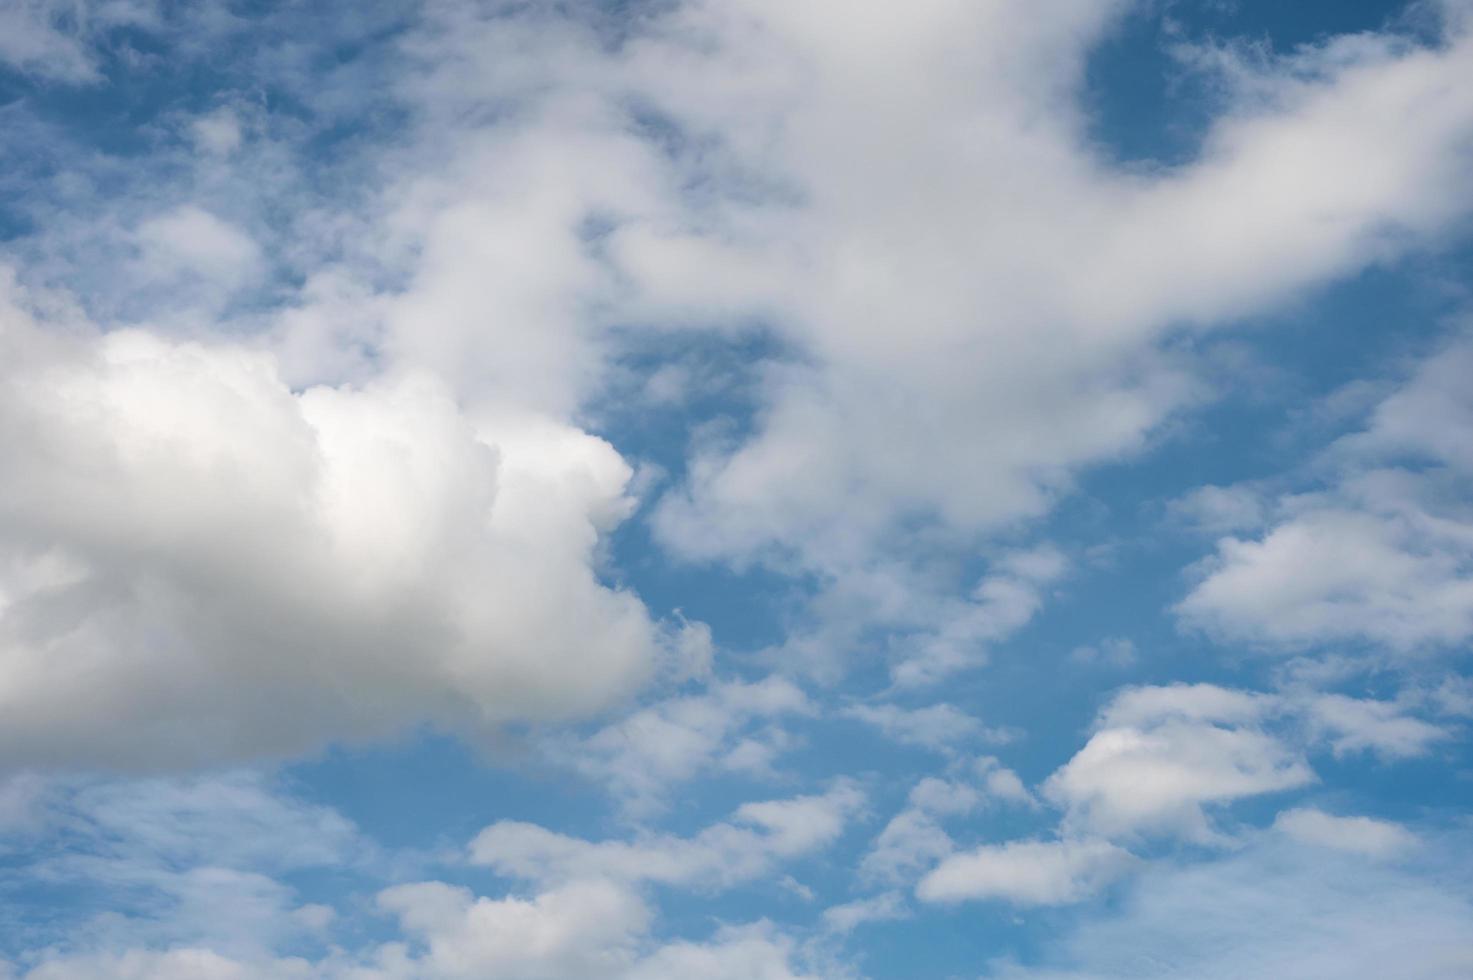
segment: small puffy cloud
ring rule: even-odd
[[[1266,502],[1260,492],[1249,486],[1231,486],[1227,487],[1208,485],[1199,488],[1172,502],[1169,507],[1169,513],[1173,518],[1202,532],[1217,534],[1257,529],[1262,526],[1266,517]]]
[[[563,980],[570,977],[615,976],[634,961],[634,942],[649,926],[650,912],[636,893],[608,881],[575,881],[527,899],[475,897],[469,890],[436,882],[401,885],[379,894],[378,906],[397,917],[402,928],[425,945],[424,954],[414,960],[413,975],[458,980]]]
[[[880,921],[889,921],[906,918],[909,914],[904,898],[899,892],[889,891],[868,898],[829,907],[823,911],[823,919],[826,930],[838,933],[849,933],[865,923]]]
[[[1031,807],[1037,805],[1037,801],[1025,786],[1016,772],[1002,765],[995,757],[988,756],[979,758],[974,765],[974,770],[981,782],[982,787],[986,796],[996,800]]]
[[[1129,853],[1103,840],[1065,840],[1053,841],[1015,841],[1000,845],[985,846],[946,858],[919,882],[915,895],[926,902],[955,902],[974,899],[994,899],[1027,906],[1068,904],[1089,897],[1129,870],[1135,860]]]
[[[896,884],[912,878],[923,868],[927,867],[954,851],[955,843],[940,823],[945,816],[969,812],[980,803],[980,793],[969,785],[928,778],[913,787],[907,806],[889,821],[877,836],[862,859],[859,870],[862,878],[872,881]]]
[[[841,835],[848,820],[863,803],[863,796],[854,785],[842,781],[824,794],[742,804],[729,821],[710,825],[691,838],[649,833],[628,841],[592,842],[559,834],[531,824],[505,820],[483,829],[471,843],[469,852],[472,862],[491,867],[500,873],[538,881],[566,881],[592,876],[627,882],[647,881],[701,887],[725,887],[763,875],[782,860],[796,858],[831,844]]]
[[[908,795],[906,806],[892,818],[875,838],[860,864],[860,875],[865,879],[895,884],[911,879],[922,869],[953,852],[955,844],[942,825],[945,819],[967,814],[990,802],[994,802],[1033,807],[1037,802],[1015,773],[990,756],[979,758],[973,763],[969,777],[950,779],[927,777],[917,782]]]
[[[1462,336],[1424,359],[1408,379],[1376,406],[1364,428],[1339,440],[1327,456],[1335,462],[1339,480],[1319,492],[1282,498],[1278,508],[1285,516],[1259,537],[1228,536],[1218,542],[1216,553],[1200,565],[1201,579],[1175,610],[1185,624],[1227,639],[1248,641],[1270,649],[1294,650],[1331,643],[1361,643],[1403,655],[1456,647],[1473,637],[1473,524],[1458,502],[1473,464],[1473,446],[1464,434],[1473,426],[1473,403],[1464,380],[1473,368],[1473,342]]]
[[[1388,760],[1416,757],[1425,754],[1433,743],[1451,737],[1448,730],[1410,715],[1404,706],[1395,702],[1358,699],[1338,694],[1327,694],[1310,697],[1304,707],[1306,720],[1312,732],[1328,741],[1337,756],[1366,751]]]
[[[1065,826],[1109,837],[1130,836],[1141,833],[1172,833],[1207,842],[1216,837],[1204,807],[1304,785],[1315,777],[1299,753],[1255,725],[1266,709],[1263,697],[1206,685],[1127,689],[1102,710],[1099,727],[1083,748],[1043,784],[1045,797],[1066,809]]]
[[[976,718],[947,703],[940,703],[910,710],[893,704],[854,704],[842,709],[841,714],[875,728],[893,741],[949,754],[959,752],[968,744],[977,741],[1000,743],[1010,741],[1013,733],[1005,729],[986,727]]]
[[[1473,635],[1473,579],[1467,572],[1468,554],[1461,535],[1403,517],[1330,506],[1310,511],[1275,527],[1261,540],[1226,538],[1219,542],[1216,556],[1206,566],[1206,576],[1176,608],[1185,623],[1230,638],[1241,637],[1261,644],[1295,649],[1328,642],[1366,640],[1400,651],[1454,644]]]
[[[1362,816],[1343,817],[1329,814],[1315,808],[1296,808],[1281,812],[1274,821],[1273,829],[1299,842],[1375,857],[1390,857],[1406,852],[1416,845],[1417,837],[1398,824]]]
[[[902,654],[892,667],[891,674],[897,688],[913,688],[933,684],[959,671],[985,663],[989,646],[1010,637],[1029,623],[1042,607],[1048,587],[1068,572],[1069,560],[1051,545],[1033,549],[1006,554],[994,563],[993,570],[978,583],[967,601],[946,604],[935,628],[907,639],[901,644]]]
[[[819,980],[824,974],[811,972],[795,964],[798,945],[769,924],[759,923],[752,926],[722,929],[709,943],[674,942],[660,948],[624,976],[620,980],[684,980],[693,976],[713,980]]]
[[[801,689],[784,678],[773,676],[755,682],[719,681],[700,694],[666,698],[607,725],[583,739],[556,735],[545,740],[545,751],[551,760],[572,767],[590,778],[606,783],[628,813],[646,814],[661,807],[671,787],[709,770],[763,774],[787,742],[779,723],[783,717],[809,715],[814,709]]]
[[[1150,725],[1169,720],[1234,724],[1258,721],[1275,708],[1276,698],[1260,693],[1229,689],[1207,683],[1130,687],[1117,692],[1099,714],[1100,727],[1126,727]]]

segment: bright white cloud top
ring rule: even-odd
[[[1473,640],[1473,8],[1464,0],[1371,3],[653,0],[283,3],[16,0],[0,6],[0,883],[2,980],[575,980],[1401,976],[1445,980],[1473,973],[1469,642]]]

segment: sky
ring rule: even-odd
[[[1473,973],[1473,5],[1465,0],[506,0],[0,0],[0,980],[1231,980],[1453,980]]]

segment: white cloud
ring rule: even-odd
[[[243,962],[203,948],[182,947],[165,951],[136,949],[115,953],[99,953],[54,957],[23,974],[24,980],[289,980],[314,978],[317,974],[306,961],[295,959],[275,959],[264,962]]]
[[[101,35],[118,26],[147,26],[156,19],[153,0],[113,0],[105,3],[70,0],[13,0],[0,9],[0,64],[43,80],[75,85],[95,83],[101,79],[94,46]]]
[[[1047,587],[1067,573],[1068,560],[1057,550],[1048,546],[1004,555],[994,563],[994,570],[977,584],[967,602],[946,604],[931,629],[900,641],[903,652],[890,671],[896,687],[909,688],[932,684],[963,669],[984,665],[989,645],[1008,638],[1028,624],[1042,607]]]
[[[1072,903],[1090,896],[1127,871],[1135,861],[1129,853],[1102,840],[1067,840],[1053,841],[1015,841],[1000,845],[985,846],[946,858],[921,880],[916,890],[917,897],[927,902],[954,902],[971,899],[998,899],[1021,905],[1054,905]]]
[[[1184,977],[1217,980],[1257,977],[1309,980],[1331,977],[1364,980],[1393,976],[1410,980],[1452,980],[1473,970],[1473,944],[1466,927],[1473,910],[1466,871],[1466,842],[1460,839],[1442,841],[1435,858],[1443,865],[1395,866],[1267,837],[1259,844],[1205,863],[1160,862],[1142,867],[1111,908],[1083,917],[1049,942],[1034,966],[997,963],[984,974],[991,980],[1163,980]]]
[[[980,803],[981,794],[971,785],[929,778],[918,783],[911,791],[907,805],[886,824],[862,859],[859,870],[862,879],[895,885],[912,878],[921,870],[952,852],[956,844],[940,823],[944,816],[968,813]]]
[[[262,260],[260,248],[246,233],[203,208],[187,205],[149,219],[138,227],[137,238],[144,253],[143,262],[150,275],[163,276],[173,273],[188,273],[200,276],[226,288],[236,288],[247,283],[259,273]]]
[[[634,968],[628,975],[628,980],[683,980],[690,977],[710,978],[714,980],[817,980],[822,975],[839,976],[835,974],[811,973],[795,965],[795,943],[770,926],[760,924],[750,927],[724,929],[709,943],[679,942],[666,945]]]
[[[1269,648],[1290,650],[1330,643],[1361,642],[1404,656],[1458,645],[1473,636],[1473,526],[1459,504],[1460,488],[1473,470],[1473,448],[1462,435],[1473,423],[1473,405],[1463,381],[1473,369],[1473,343],[1461,338],[1423,360],[1411,378],[1375,407],[1364,429],[1340,440],[1327,455],[1339,474],[1328,490],[1280,499],[1281,518],[1259,539],[1225,537],[1202,567],[1202,579],[1176,609],[1184,622],[1228,639],[1244,639]]]
[[[650,913],[640,898],[624,887],[596,880],[569,883],[528,900],[476,898],[469,890],[434,882],[397,886],[379,894],[379,906],[395,915],[406,932],[422,940],[428,948],[406,975],[483,980],[544,980],[616,975],[633,962],[635,940],[648,928]]]
[[[1384,759],[1391,760],[1424,755],[1433,743],[1451,736],[1447,730],[1407,714],[1404,706],[1393,702],[1359,699],[1337,694],[1325,694],[1310,698],[1304,708],[1307,722],[1312,732],[1328,740],[1337,756],[1362,751],[1369,751]]]
[[[852,704],[841,710],[842,715],[872,726],[894,741],[949,754],[961,751],[966,745],[979,741],[1001,743],[1011,740],[1012,734],[1004,729],[986,727],[976,718],[946,702],[913,709],[906,709],[894,704]]]
[[[1005,767],[994,757],[980,757],[974,765],[974,770],[981,779],[983,788],[987,796],[1000,801],[1032,807],[1037,805],[1037,801],[1024,785],[1017,773]]]
[[[645,815],[661,806],[672,787],[708,770],[764,774],[787,741],[778,719],[809,714],[814,709],[801,689],[786,679],[774,676],[757,682],[724,681],[712,683],[704,693],[666,698],[606,726],[586,738],[555,736],[546,741],[546,752],[553,761],[571,766],[592,779],[606,782],[629,814]]]
[[[46,819],[10,829],[30,850],[22,860],[6,855],[21,884],[68,888],[101,903],[102,913],[27,924],[26,939],[45,943],[18,950],[14,964],[0,963],[0,976],[37,980],[151,980],[155,977],[221,980],[579,980],[592,976],[623,980],[680,980],[701,968],[703,975],[797,980],[811,975],[797,965],[804,952],[789,936],[763,922],[747,926],[719,925],[707,941],[656,936],[657,910],[639,886],[650,879],[705,889],[766,874],[777,860],[796,857],[831,842],[860,800],[853,788],[838,785],[826,796],[749,804],[694,839],[646,838],[621,861],[610,846],[559,839],[594,859],[550,869],[533,891],[484,896],[459,885],[430,879],[379,889],[375,908],[395,925],[369,924],[323,904],[299,902],[283,876],[317,868],[367,881],[373,873],[412,874],[420,862],[412,852],[382,855],[335,811],[291,797],[264,776],[242,773],[218,778],[60,781],[41,793]],[[341,907],[361,915],[366,910],[350,898]],[[638,866],[642,859],[656,864],[651,875]],[[485,850],[486,834],[472,848]]]
[[[1261,540],[1223,539],[1204,579],[1177,608],[1186,621],[1232,638],[1241,636],[1266,645],[1294,648],[1335,641],[1367,640],[1401,651],[1453,644],[1473,634],[1473,581],[1465,575],[1466,547],[1459,534],[1448,538],[1403,518],[1331,506],[1310,511],[1274,528]]]
[[[505,874],[537,881],[567,881],[592,876],[627,882],[647,881],[710,888],[726,887],[767,874],[778,861],[802,856],[835,842],[848,820],[863,803],[863,796],[854,785],[842,781],[824,794],[742,804],[728,822],[713,824],[691,837],[647,833],[629,841],[590,842],[550,831],[535,825],[512,821],[497,822],[480,832],[470,845],[470,860]]]
[[[1416,845],[1417,837],[1398,824],[1362,816],[1346,817],[1332,815],[1313,808],[1297,808],[1281,812],[1275,819],[1273,829],[1297,841],[1374,857],[1387,857],[1403,853]]]
[[[288,389],[270,356],[228,345],[171,342],[141,331],[46,336],[13,303],[1,310],[5,369],[0,374],[0,453],[17,478],[0,491],[0,753],[2,763],[176,765],[306,750],[330,738],[390,734],[422,721],[470,732],[504,721],[558,718],[592,712],[633,690],[650,672],[662,637],[636,597],[600,584],[595,567],[599,537],[628,513],[630,468],[606,442],[537,415],[468,417],[439,381],[410,374],[359,387]]]
[[[1192,396],[1192,382],[1151,346],[1172,323],[1212,324],[1275,303],[1306,286],[1378,260],[1468,209],[1458,180],[1473,112],[1451,93],[1468,81],[1467,38],[1453,27],[1445,47],[1424,50],[1377,36],[1330,43],[1256,72],[1253,90],[1216,121],[1199,160],[1148,176],[1111,170],[1090,146],[1074,101],[1085,55],[1123,5],[1075,4],[928,5],[845,17],[865,30],[820,30],[831,18],[754,0],[741,6],[692,4],[668,25],[666,38],[636,46],[635,68],[667,83],[661,103],[693,134],[707,134],[786,193],[765,209],[708,209],[709,232],[659,220],[628,223],[613,236],[617,259],[647,285],[650,300],[687,310],[694,294],[726,298],[736,283],[751,289],[745,307],[766,313],[811,356],[806,366],[772,372],[758,435],[737,447],[711,446],[697,456],[686,491],[666,501],[659,524],[671,545],[696,556],[748,556],[797,551],[813,566],[844,573],[866,542],[884,547],[897,526],[929,516],[966,542],[975,532],[1045,511],[1078,467],[1137,451],[1170,411]],[[1334,177],[1347,157],[1368,161],[1364,178]]]
[[[1315,777],[1299,753],[1255,724],[1265,711],[1265,698],[1206,685],[1171,687],[1126,689],[1101,712],[1099,727],[1084,747],[1044,783],[1044,796],[1066,809],[1065,826],[1109,837],[1130,836],[1141,833],[1176,833],[1204,843],[1218,838],[1204,807],[1241,798],[1303,786]]]
[[[1451,93],[1466,81],[1468,40],[1455,20],[1438,47],[1374,37],[1331,43],[1263,68],[1212,129],[1198,161],[1147,176],[1105,163],[1082,125],[1079,92],[1086,57],[1123,6],[1058,0],[1043,17],[1028,3],[792,10],[768,0],[692,1],[650,15],[618,46],[558,9],[436,5],[399,46],[385,93],[408,117],[390,152],[377,142],[343,166],[354,192],[297,199],[321,160],[296,159],[289,134],[236,145],[222,115],[201,143],[243,157],[222,183],[220,153],[191,153],[185,182],[165,164],[134,179],[105,214],[54,223],[27,245],[35,279],[72,282],[96,306],[187,334],[253,331],[277,353],[264,402],[312,415],[305,427],[390,406],[404,377],[430,377],[473,430],[463,464],[485,443],[499,448],[495,537],[511,534],[501,516],[522,471],[561,489],[558,519],[517,520],[535,575],[509,558],[456,579],[519,595],[502,614],[437,611],[373,595],[375,612],[405,618],[321,632],[322,622],[292,622],[261,646],[333,652],[303,659],[297,688],[320,693],[344,680],[359,705],[392,690],[384,718],[351,718],[311,698],[281,713],[356,732],[457,715],[497,719],[590,711],[631,688],[650,647],[648,619],[632,597],[598,584],[586,535],[626,511],[624,461],[573,423],[604,388],[627,323],[673,330],[735,329],[758,321],[792,357],[759,370],[754,436],[737,444],[698,443],[684,485],[659,507],[662,540],[691,557],[769,560],[785,571],[817,571],[823,593],[859,597],[818,615],[895,629],[895,682],[921,685],[982,662],[987,645],[1016,633],[1045,599],[1048,570],[1000,558],[968,599],[918,551],[973,558],[985,534],[1047,510],[1081,467],[1140,450],[1171,410],[1196,396],[1190,366],[1157,346],[1168,329],[1213,325],[1389,255],[1452,226],[1469,204],[1460,175],[1473,112]],[[180,652],[208,631],[234,640],[284,613],[257,607],[232,619],[168,577],[123,585],[87,567],[89,589],[121,604],[83,642],[127,647],[184,608],[195,618],[173,652],[181,689],[159,695],[227,728],[242,712],[208,707],[222,657],[202,664]],[[246,426],[267,441],[237,449],[259,478],[304,458],[302,424]],[[276,308],[206,323],[267,261],[283,281],[253,298]],[[420,627],[494,645],[497,655],[409,661],[403,650],[440,647]],[[276,562],[310,566],[311,522],[271,536]],[[213,418],[199,389],[158,389],[172,420]],[[147,477],[197,503],[213,491],[150,458]],[[311,94],[291,67],[275,66],[331,123],[348,81]],[[158,279],[139,287],[110,258],[139,243]],[[576,692],[505,694],[542,681],[534,661],[584,683]],[[80,550],[59,524],[17,514],[52,551]],[[253,741],[244,731],[205,732],[198,755],[229,754]],[[269,751],[296,751],[321,737],[281,722]],[[485,516],[451,508],[460,540],[482,541]],[[891,564],[889,601],[866,605],[871,570]],[[7,470],[42,470],[31,446],[5,445]],[[568,633],[577,620],[608,642],[598,658]],[[255,678],[235,677],[248,704],[279,703]],[[160,288],[177,270],[216,292]],[[25,23],[52,25],[52,5],[26,4]],[[186,742],[133,724],[127,741]],[[141,523],[177,543],[199,529]],[[1348,157],[1364,160],[1358,179],[1336,176]],[[210,346],[206,374],[236,355]],[[733,762],[759,765],[764,746],[752,744]],[[282,477],[279,499],[313,492]]]
[[[910,915],[900,892],[889,891],[868,898],[829,907],[823,911],[824,925],[831,931],[839,933],[851,932],[865,923],[901,919]]]
[[[895,884],[914,878],[919,871],[952,853],[956,845],[941,824],[947,818],[965,815],[990,802],[1034,807],[1038,803],[1013,771],[1001,765],[997,759],[987,756],[974,760],[969,777],[946,779],[926,777],[915,784],[908,795],[906,806],[890,820],[876,837],[860,863],[859,872],[862,879]]]
[[[189,961],[191,948],[241,960],[270,959],[270,950],[319,934],[331,921],[333,909],[317,904],[304,904],[282,877],[308,870],[329,869],[348,876],[372,866],[380,856],[349,821],[329,807],[293,798],[274,780],[256,773],[237,773],[170,779],[49,778],[32,792],[29,820],[0,829],[0,851],[9,857],[11,881],[23,887],[65,888],[80,898],[73,915],[50,920],[22,918],[31,935],[72,951],[167,949],[184,951],[158,961],[164,973],[174,960]],[[72,971],[129,971],[154,960],[140,953],[115,962],[110,957],[68,965]]]
[[[1201,531],[1215,534],[1247,530],[1251,531],[1260,528],[1264,524],[1266,507],[1262,494],[1254,488],[1246,486],[1217,486],[1209,485],[1198,488],[1170,504],[1169,511],[1173,517]]]
[[[237,112],[227,106],[199,115],[190,123],[189,134],[200,151],[213,156],[224,157],[234,153],[241,145],[243,138],[241,121]]]

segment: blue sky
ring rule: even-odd
[[[15,0],[0,5],[0,764],[0,977],[4,980],[807,980],[1466,977],[1472,975],[1473,399],[1473,9],[1466,3],[1048,0],[311,3]]]

